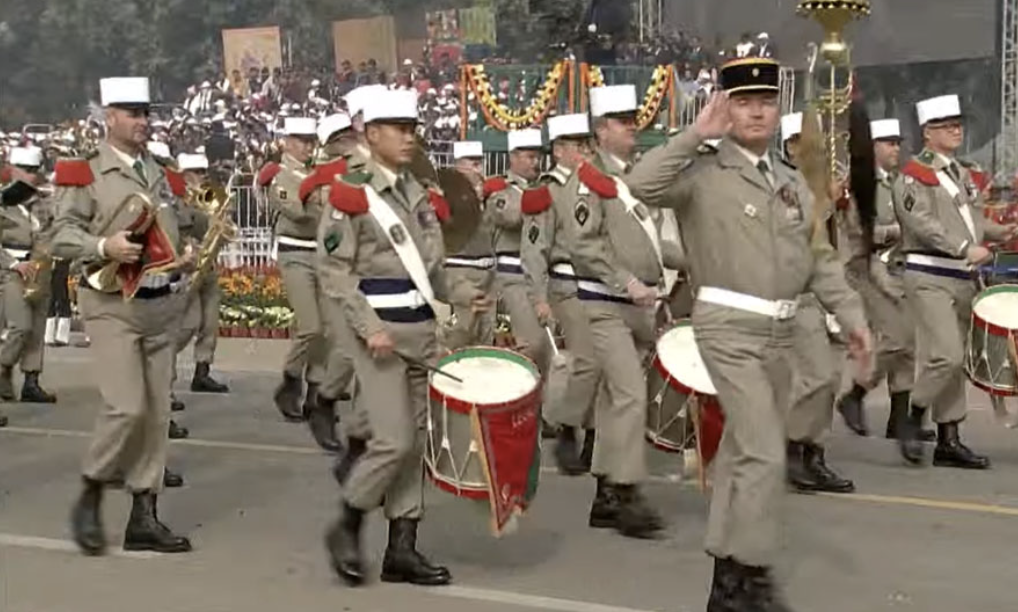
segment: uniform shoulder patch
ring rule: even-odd
[[[312,193],[319,188],[331,184],[335,179],[336,175],[345,175],[347,172],[347,163],[345,159],[342,158],[316,167],[312,173],[306,178],[302,182],[299,189],[299,196],[301,203],[305,202]]]
[[[553,199],[550,191],[546,184],[539,187],[527,190],[523,192],[521,200],[521,209],[524,214],[531,215],[539,214],[551,207]]]
[[[449,204],[442,193],[434,189],[428,189],[428,195],[429,201],[434,210],[439,220],[444,223],[451,218],[451,209]]]
[[[85,159],[64,159],[57,162],[55,168],[55,184],[61,186],[75,186],[82,187],[90,185],[95,181],[94,176],[90,164]]]
[[[902,170],[902,174],[915,180],[924,185],[931,186],[939,186],[940,182],[933,168],[921,162],[921,155],[920,158],[910,160]]]
[[[604,174],[590,163],[583,163],[578,170],[579,180],[592,191],[602,198],[609,199],[618,197],[618,190],[617,186],[612,178]]]
[[[167,181],[172,193],[176,196],[182,198],[186,195],[187,188],[183,175],[175,171],[168,167],[164,167],[164,171]]]
[[[508,181],[503,177],[493,177],[486,180],[483,185],[483,198],[485,200],[494,194],[506,190],[508,187]]]
[[[360,215],[368,212],[369,206],[367,195],[363,187],[359,187],[342,182],[337,182],[332,186],[329,199],[330,205],[340,212],[352,215]]]
[[[338,231],[332,231],[323,239],[323,245],[327,253],[331,254],[340,246],[342,234]]]
[[[347,184],[360,186],[369,183],[373,177],[372,173],[362,170],[358,170],[344,175],[343,180]]]
[[[262,167],[257,176],[257,183],[260,187],[264,188],[269,186],[282,169],[282,167],[277,163],[273,162],[269,162]]]

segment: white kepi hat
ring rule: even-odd
[[[166,143],[158,141],[149,141],[147,144],[147,149],[149,153],[156,157],[169,160],[172,160],[172,155],[169,147]]]
[[[590,89],[590,108],[592,116],[596,118],[612,115],[623,115],[636,113],[638,109],[637,94],[635,85],[617,85],[613,86],[598,87]]]
[[[782,138],[783,143],[796,136],[800,135],[802,131],[803,115],[802,113],[794,113],[783,116],[781,120]]]
[[[959,97],[956,95],[946,95],[929,99],[922,101],[917,104],[917,111],[919,124],[924,127],[928,122],[962,117]]]
[[[410,90],[385,90],[373,95],[371,103],[363,109],[363,117],[365,124],[376,122],[391,123],[418,123],[418,97],[416,91]]]
[[[522,130],[510,131],[507,137],[509,152],[520,149],[537,149],[542,148],[543,144],[542,134],[539,129],[526,129]]]
[[[900,122],[896,119],[885,119],[871,122],[871,136],[872,140],[901,140]]]
[[[314,118],[298,117],[286,117],[284,125],[284,132],[289,136],[317,137],[317,123]]]
[[[323,146],[328,142],[331,137],[339,132],[349,129],[352,125],[350,116],[345,113],[337,113],[326,117],[320,120],[317,131],[319,141]]]
[[[345,98],[349,115],[353,117],[363,112],[374,96],[389,91],[387,87],[383,85],[367,85],[356,88],[348,93]]]
[[[101,103],[103,107],[116,106],[148,106],[151,102],[149,78],[145,77],[113,77],[100,79],[100,91]]]
[[[548,123],[549,140],[553,141],[563,137],[567,137],[571,136],[578,137],[590,136],[590,124],[588,114],[573,114],[556,116],[548,119]]]
[[[11,149],[9,161],[11,165],[16,166],[35,168],[41,166],[43,157],[41,149],[34,147],[16,147]]]
[[[178,166],[181,171],[198,170],[207,170],[209,167],[209,163],[207,157],[201,154],[190,154],[182,153],[178,155],[177,162]]]
[[[459,141],[453,143],[453,157],[455,160],[467,158],[479,158],[483,157],[483,145],[481,142],[473,141]]]

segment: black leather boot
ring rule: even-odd
[[[650,506],[636,485],[627,484],[625,485],[614,485],[614,489],[618,497],[619,509],[616,530],[623,536],[640,539],[652,539],[664,528],[664,523],[660,517]]]
[[[541,425],[541,435],[542,439],[555,439],[558,434],[558,428],[554,426],[547,421],[542,418]]]
[[[910,391],[891,393],[891,409],[884,436],[888,439],[898,439],[898,428],[901,421],[907,417],[910,404]],[[937,435],[935,431],[926,429],[922,429],[918,438],[924,442],[931,442],[936,441]]]
[[[178,488],[184,486],[184,480],[181,474],[173,472],[166,468],[164,471],[164,476],[163,481],[164,487],[171,488]]]
[[[400,518],[389,521],[389,540],[383,561],[381,578],[382,582],[399,583],[407,583],[426,586],[437,586],[449,584],[451,580],[451,574],[447,568],[431,564],[425,557],[416,550],[418,520]]]
[[[2,414],[0,414],[0,428],[5,427],[9,424],[9,421],[7,416]]]
[[[354,465],[367,449],[367,441],[361,438],[349,437],[347,440],[347,446],[346,451],[336,463],[333,469],[333,475],[340,486],[344,485]]]
[[[185,410],[186,406],[183,402],[176,397],[175,394],[171,393],[171,412],[180,412]]]
[[[768,568],[742,565],[735,562],[742,577],[741,581],[743,586],[744,599],[746,607],[741,608],[752,612],[792,612],[791,608],[787,605],[778,589]]]
[[[975,453],[961,442],[959,431],[959,422],[938,424],[938,442],[935,448],[933,466],[980,470],[984,470],[990,468],[990,461],[988,457]]]
[[[168,527],[160,522],[157,515],[157,496],[150,492],[135,492],[133,496],[133,503],[129,522],[126,529],[123,548],[128,551],[151,551],[163,553],[183,553],[192,551],[191,543],[188,538],[174,534]]]
[[[83,553],[88,556],[99,556],[105,553],[107,543],[102,520],[101,509],[104,485],[100,482],[83,477],[83,490],[72,511],[71,522],[72,533],[75,542]]]
[[[317,444],[324,450],[328,452],[337,453],[342,451],[342,445],[337,438],[335,429],[336,419],[335,401],[318,394],[316,404],[305,408],[308,424],[313,437]]]
[[[286,421],[291,422],[299,422],[303,421],[303,415],[300,408],[300,402],[303,391],[303,387],[301,379],[284,373],[283,380],[274,393],[274,400],[278,409]]]
[[[925,455],[921,436],[922,424],[926,409],[913,405],[910,410],[899,417],[898,436],[899,449],[904,459],[911,464],[917,465],[922,463]]]
[[[813,477],[806,469],[804,455],[804,444],[799,442],[788,441],[786,451],[786,479],[789,485],[797,491],[802,492],[811,492],[815,490],[815,483]]]
[[[578,476],[585,472],[579,458],[576,437],[576,429],[568,426],[562,426],[558,432],[555,453],[555,457],[561,474],[568,476]]]
[[[228,393],[230,388],[226,385],[217,381],[210,376],[210,364],[205,362],[198,362],[195,367],[195,371],[191,383],[191,391],[199,393]]]
[[[57,399],[56,396],[48,392],[41,387],[39,381],[40,372],[24,372],[24,379],[21,391],[20,401],[24,403],[56,403]]]
[[[803,462],[806,472],[811,475],[817,491],[832,493],[849,493],[854,492],[855,488],[853,481],[842,477],[828,467],[825,458],[825,449],[818,445],[806,443],[803,446]]]
[[[0,399],[11,401],[15,399],[14,385],[13,380],[13,368],[8,366],[2,366],[0,369]]]
[[[596,476],[596,494],[591,507],[588,525],[594,528],[614,528],[618,525],[619,501],[614,489],[607,481],[606,476]]]
[[[596,431],[593,429],[586,429],[585,431],[582,449],[579,459],[580,465],[583,469],[584,473],[589,473],[592,468],[595,441],[596,439]]]
[[[317,406],[319,399],[319,395],[318,390],[320,386],[316,383],[312,383],[308,382],[306,388],[306,393],[302,407],[301,412],[303,420],[307,420],[310,414]]]
[[[715,558],[713,577],[706,612],[751,612],[752,608],[747,600],[746,586],[740,564],[729,558]]]
[[[842,416],[847,427],[859,436],[869,436],[869,430],[866,421],[864,402],[867,390],[856,383],[851,390],[839,399],[836,405],[837,409]]]
[[[358,586],[364,583],[364,572],[360,546],[361,531],[364,513],[360,510],[343,503],[340,516],[326,534],[325,544],[334,571],[350,586]]]
[[[171,419],[169,424],[168,439],[185,439],[189,437],[189,430],[185,427],[178,425],[175,421]]]

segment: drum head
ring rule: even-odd
[[[512,351],[488,347],[478,347],[460,350],[440,360],[438,366],[440,370],[461,379],[462,383],[442,375],[432,373],[430,383],[433,391],[448,399],[469,405],[503,405],[519,401],[534,393],[540,383],[540,375],[535,364],[525,357]]]
[[[1018,330],[1018,285],[1000,285],[983,291],[976,299],[973,308],[973,312],[978,319],[993,326],[1007,330]]]
[[[716,395],[716,389],[707,371],[697,347],[691,322],[685,321],[680,323],[667,332],[657,342],[657,357],[661,364],[674,379],[698,393],[706,395]]]

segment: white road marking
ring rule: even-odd
[[[25,548],[50,551],[73,553],[79,555],[81,554],[77,546],[74,542],[67,540],[0,533],[0,547],[6,547]],[[124,558],[150,560],[165,556],[160,553],[145,551],[130,552],[110,545],[105,556]]]
[[[652,610],[605,605],[582,601],[524,594],[508,591],[491,590],[461,586],[448,586],[426,589],[430,594],[447,597],[511,605],[535,609],[565,612],[656,612]]]

